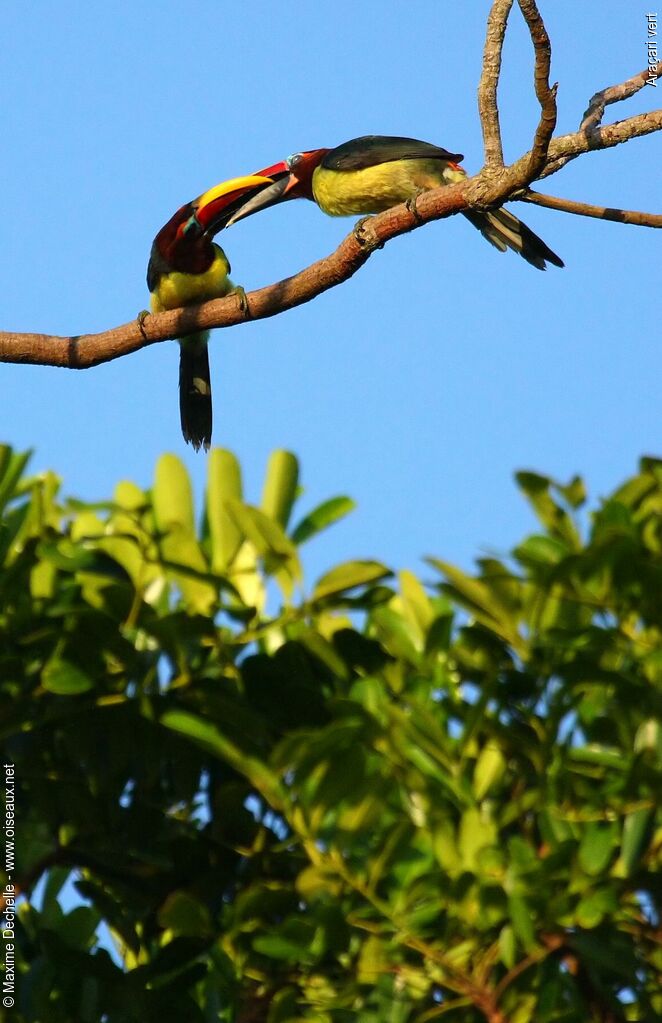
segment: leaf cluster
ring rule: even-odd
[[[563,486],[535,473],[519,473],[518,483],[540,524],[506,559],[482,558],[472,575],[431,557],[424,578],[368,560],[339,564],[308,589],[303,581],[299,547],[352,509],[349,498],[336,497],[291,523],[300,494],[298,461],[286,451],[271,456],[260,505],[246,502],[237,461],[228,451],[212,451],[203,519],[197,524],[189,479],[174,455],[160,458],[151,490],[120,482],[110,501],[94,504],[62,499],[55,475],[26,476],[27,456],[0,451],[0,718],[5,758],[16,765],[18,822],[16,857],[22,892],[17,928],[17,1006],[18,1023],[150,1023],[174,1021],[427,1023],[443,1016],[463,1022],[584,1023],[588,1020],[651,1020],[662,1016],[660,916],[662,749],[662,464],[650,459],[588,518],[580,479]]]

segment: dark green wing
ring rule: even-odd
[[[150,293],[153,293],[157,288],[160,278],[170,269],[158,249],[155,241],[151,250],[147,271],[147,286]]]
[[[351,140],[329,151],[321,162],[321,166],[326,169],[342,171],[358,170],[388,162],[407,159],[439,159],[456,163],[463,160],[463,155],[449,152],[442,148],[426,142],[405,137],[398,137],[371,135]]]

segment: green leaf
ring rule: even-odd
[[[130,481],[120,481],[115,488],[113,498],[115,504],[120,508],[126,511],[135,513],[145,508],[148,504],[148,497],[137,485]]]
[[[523,653],[526,649],[523,641],[517,630],[517,619],[501,601],[496,592],[490,588],[488,582],[471,577],[447,562],[432,557],[425,560],[444,574],[449,581],[443,588],[472,613],[474,617],[491,631],[495,632],[516,650]]]
[[[182,462],[173,454],[164,454],[157,463],[153,496],[154,509],[157,526],[164,534],[161,540],[161,551],[169,569],[169,574],[180,590],[190,612],[206,615],[211,613],[217,601],[218,593],[217,586],[203,578],[210,571],[195,534],[192,491],[189,477]]]
[[[320,532],[352,511],[357,506],[349,497],[339,496],[328,500],[319,505],[299,522],[291,534],[292,542],[299,546]]]
[[[473,788],[476,798],[479,802],[503,776],[506,768],[506,761],[499,747],[494,743],[488,743],[481,751],[477,760],[474,772]]]
[[[558,486],[559,491],[571,507],[578,508],[582,506],[586,501],[587,497],[586,488],[583,479],[578,476],[574,476],[568,484]]]
[[[435,616],[435,612],[431,601],[423,586],[414,574],[407,570],[403,570],[399,573],[400,591],[404,616],[416,633],[418,641],[417,645],[422,648],[428,630]]]
[[[167,711],[160,720],[164,726],[188,737],[228,763],[240,773],[249,779],[262,794],[274,804],[278,804],[282,799],[280,782],[268,765],[249,755],[232,740],[218,730],[215,726],[199,717],[185,711]]]
[[[614,912],[618,909],[618,900],[616,892],[610,888],[603,888],[590,892],[581,899],[576,909],[575,918],[579,927],[586,929],[592,929],[598,926],[603,920],[605,916]]]
[[[185,467],[179,458],[173,454],[165,453],[157,462],[153,492],[153,504],[158,527],[165,533],[176,527],[192,537],[195,533],[192,490],[189,477]]]
[[[289,539],[280,525],[260,510],[232,499],[228,499],[226,505],[229,513],[246,539],[263,559],[263,567],[266,575],[276,577],[286,598],[290,599],[293,583],[301,581],[302,573],[296,548]],[[238,572],[242,569],[242,559],[240,555],[235,567]],[[240,579],[235,579],[236,585],[243,592]],[[251,568],[249,556],[249,573]]]
[[[515,965],[517,954],[517,943],[515,933],[511,925],[505,925],[501,930],[499,936],[499,957],[504,966],[509,970]]]
[[[620,862],[624,876],[629,877],[638,865],[646,844],[649,827],[653,817],[653,808],[644,807],[627,814],[623,827]]]
[[[257,936],[253,941],[253,948],[258,952],[273,959],[296,963],[305,963],[310,964],[314,962],[316,957],[312,955],[307,945],[277,934],[265,934]]]
[[[343,593],[354,588],[384,579],[392,575],[391,571],[380,563],[373,561],[350,561],[342,564],[324,574],[317,582],[311,598],[314,601]]]
[[[567,545],[558,539],[543,535],[532,535],[515,549],[514,554],[517,560],[523,565],[549,567],[556,565],[569,553]]]
[[[292,453],[282,450],[276,450],[271,454],[268,465],[262,497],[261,508],[266,516],[279,524],[283,529],[287,526],[297,492],[299,471],[298,460]]]
[[[158,922],[161,927],[169,930],[175,934],[194,937],[207,935],[212,933],[212,921],[208,908],[196,898],[186,891],[179,889],[170,893],[158,912]]]
[[[583,870],[590,876],[597,876],[605,870],[618,844],[618,837],[616,827],[612,823],[589,822],[585,827],[578,854],[579,862]]]
[[[655,719],[648,719],[640,724],[635,737],[634,744],[634,750],[638,753],[645,751],[651,751],[653,760],[662,768],[662,722]],[[662,660],[662,651],[659,651],[660,655]]]
[[[281,526],[260,510],[232,499],[228,499],[226,503],[229,513],[243,534],[254,546],[259,554],[264,557],[268,556],[285,561],[298,562],[296,549],[284,532]]]
[[[541,522],[553,536],[563,538],[574,550],[580,546],[580,540],[573,522],[566,510],[559,505],[551,496],[552,487],[568,499],[567,494],[571,495],[573,505],[577,501],[581,504],[584,499],[580,481],[576,478],[566,487],[561,487],[549,478],[533,472],[516,472],[516,480],[521,490],[525,493]]]
[[[582,747],[573,747],[568,752],[569,757],[576,762],[612,768],[622,771],[628,770],[629,766],[628,760],[616,749],[602,746],[597,743]]]
[[[211,541],[212,567],[215,572],[221,573],[225,572],[236,556],[242,540],[241,531],[227,508],[228,498],[241,503],[242,492],[241,470],[236,457],[229,451],[219,448],[213,448],[208,457],[208,485],[206,499],[207,518]]]
[[[464,868],[475,872],[478,868],[478,855],[480,851],[497,843],[497,832],[494,824],[486,813],[481,809],[470,807],[462,814],[460,826],[458,845]]]
[[[44,667],[41,678],[43,687],[50,692],[59,695],[67,696],[78,695],[88,691],[92,688],[94,683],[83,669],[66,659],[55,656]]]
[[[525,951],[530,952],[535,945],[535,933],[532,913],[524,896],[514,893],[508,896],[508,904],[512,926],[515,934],[521,943]]]
[[[14,453],[7,445],[1,445],[0,450],[0,512],[4,509],[6,505],[15,495],[17,485],[32,454],[30,451],[20,454]]]
[[[57,932],[68,945],[83,950],[87,949],[91,944],[100,921],[100,914],[95,908],[84,906],[79,906],[62,916],[56,927]]]

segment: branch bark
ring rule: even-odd
[[[608,208],[600,206],[557,197],[531,190],[527,190],[523,195],[517,196],[519,200],[562,212],[626,224],[656,228],[662,228],[662,214],[657,214],[613,208]]]
[[[601,124],[606,106],[632,97],[645,86],[652,74],[658,77],[662,76],[662,61],[657,63],[655,70],[648,67],[622,83],[605,88],[593,95],[586,110],[583,115],[579,130],[590,133]]]
[[[580,123],[579,132],[584,132],[587,137],[592,137],[601,124],[606,106],[630,98],[643,88],[651,74],[651,68],[647,67],[622,83],[607,87],[593,95]],[[555,173],[568,163],[574,156],[560,158],[554,161],[549,161],[546,167],[539,177],[545,177]],[[662,75],[662,62],[658,62],[654,73],[658,76]]]
[[[558,83],[550,88],[549,77],[551,62],[551,43],[543,21],[538,10],[535,0],[518,0],[521,11],[526,21],[534,48],[535,54],[534,85],[537,98],[541,108],[541,115],[536,131],[530,159],[529,173],[534,181],[546,163],[549,146],[557,120],[556,96]]]
[[[497,171],[503,168],[504,162],[497,99],[497,91],[501,68],[503,44],[509,15],[513,4],[513,0],[494,0],[488,19],[483,56],[483,68],[478,90],[478,106],[484,143],[485,167],[490,170]]]
[[[368,220],[362,231],[363,240],[359,241],[354,233],[350,233],[333,253],[291,277],[247,294],[248,313],[244,312],[237,296],[230,296],[197,305],[147,316],[142,324],[136,320],[102,333],[64,337],[36,334],[0,332],[0,362],[55,366],[73,369],[87,369],[137,351],[151,344],[201,330],[230,327],[243,322],[269,317],[306,302],[350,278],[367,260],[372,252],[394,237],[409,232],[425,222],[446,217],[468,206],[463,196],[467,185],[463,184],[434,190],[418,197],[415,215],[403,204]]]
[[[531,192],[529,186],[535,181],[557,172],[564,164],[587,152],[606,149],[662,129],[662,110],[656,110],[599,127],[606,105],[630,97],[642,88],[651,72],[648,68],[624,82],[594,94],[578,132],[551,139],[556,111],[553,88],[549,88],[549,40],[534,0],[518,0],[536,50],[535,85],[542,112],[531,150],[508,167],[504,166],[496,97],[507,21],[514,0],[494,0],[489,16],[479,94],[479,107],[485,147],[485,166],[479,174],[459,184],[430,191],[418,196],[413,212],[404,203],[368,220],[360,232],[349,234],[335,251],[294,276],[247,294],[247,313],[235,296],[146,317],[98,334],[62,337],[30,333],[0,332],[0,362],[85,369],[119,358],[154,343],[175,338],[200,330],[229,327],[243,322],[273,316],[308,301],[351,277],[367,260],[373,251],[393,238],[433,221],[470,209],[483,210],[498,207],[508,200],[522,200],[571,213],[651,227],[660,227],[660,215],[593,206]],[[656,66],[662,74],[662,61]]]

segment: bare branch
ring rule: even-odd
[[[389,240],[425,224],[469,209],[482,210],[499,207],[509,200],[521,200],[572,213],[643,226],[660,227],[660,215],[592,206],[528,191],[532,182],[556,172],[567,162],[587,152],[606,149],[662,129],[662,109],[649,112],[601,127],[548,140],[550,121],[544,110],[554,91],[548,87],[549,56],[547,35],[533,0],[518,0],[536,45],[536,88],[543,112],[532,150],[507,167],[503,166],[496,97],[505,27],[514,0],[494,0],[489,20],[479,98],[487,164],[481,173],[457,185],[435,189],[418,196],[413,210],[404,204],[369,219],[362,232],[352,232],[332,254],[285,280],[248,294],[248,314],[235,296],[146,317],[98,334],[61,337],[38,334],[0,332],[0,363],[34,364],[79,369],[89,368],[136,351],[148,345],[202,330],[233,326],[249,319],[267,318],[308,301],[351,277],[367,260],[374,249],[382,247]],[[644,85],[647,71],[595,95],[593,117],[598,108],[597,95],[605,105],[632,95]]]
[[[578,215],[626,224],[655,228],[662,228],[662,214],[656,214],[604,207],[548,195],[535,191],[529,190],[517,198],[522,201],[563,212]]]
[[[500,75],[503,45],[508,18],[513,4],[513,0],[494,0],[488,19],[483,56],[483,66],[478,91],[478,106],[484,143],[485,166],[491,170],[501,170],[504,165],[503,150],[500,129],[497,96],[498,83]]]
[[[651,77],[662,77],[662,60],[654,68],[648,67],[622,83],[608,87],[594,94],[589,103],[588,107],[582,117],[579,130],[589,133],[596,129],[601,123],[606,106],[630,98],[643,88]]]
[[[521,11],[526,21],[535,52],[534,87],[541,109],[541,114],[534,138],[529,170],[532,180],[535,180],[546,162],[549,145],[556,125],[557,117],[556,95],[558,83],[550,87],[549,80],[551,61],[551,43],[543,21],[537,8],[535,0],[518,0]]]
[[[662,129],[662,109],[642,114],[602,127],[589,136],[582,132],[557,137],[549,143],[547,167],[538,175],[538,180],[555,172],[566,163],[587,152],[607,149],[631,140]],[[528,152],[495,177],[481,173],[467,183],[466,197],[469,207],[483,210],[497,206],[510,199],[519,199],[520,195],[534,180],[530,173],[532,152]]]
[[[361,242],[352,231],[334,252],[291,277],[247,294],[249,314],[244,313],[237,297],[232,296],[189,307],[147,316],[141,324],[136,320],[102,333],[67,337],[20,333],[0,332],[0,362],[55,366],[76,369],[90,368],[137,351],[152,343],[175,338],[200,330],[233,326],[241,322],[269,317],[306,302],[351,277],[367,260],[372,252],[393,237],[406,233],[429,221],[443,218],[468,207],[464,195],[468,183],[436,189],[418,197],[415,215],[403,204],[370,219],[364,227]]]
[[[662,128],[662,110],[655,110],[616,122],[597,129],[591,133],[579,132],[553,139],[549,147],[547,167],[538,175],[537,181],[557,172],[570,161],[587,152],[607,149],[639,137],[658,131]]]
[[[591,99],[588,107],[584,114],[578,132],[583,132],[589,137],[594,133],[601,123],[606,106],[629,98],[638,92],[647,82],[652,75],[657,76],[662,75],[662,62],[658,62],[655,68],[646,68],[622,83],[610,86],[596,93]],[[557,172],[575,156],[561,157],[555,161],[549,161],[546,167],[538,178],[542,178]]]

